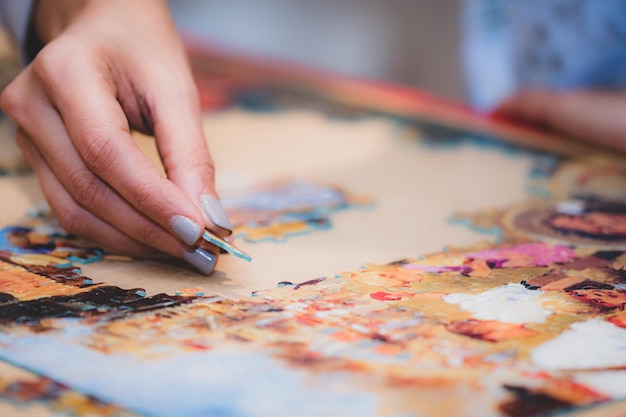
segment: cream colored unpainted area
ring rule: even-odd
[[[295,178],[339,186],[351,193],[373,198],[375,204],[367,209],[350,209],[338,212],[331,217],[333,228],[293,237],[286,242],[234,243],[254,257],[250,263],[229,255],[221,255],[215,274],[207,278],[188,269],[151,261],[106,261],[83,266],[84,273],[97,281],[104,281],[127,288],[142,287],[149,293],[174,291],[186,287],[201,287],[205,293],[227,296],[246,296],[255,290],[274,287],[280,281],[297,282],[357,269],[366,262],[384,263],[437,251],[448,245],[463,246],[491,238],[447,222],[455,211],[503,206],[524,199],[527,173],[532,162],[528,157],[507,155],[499,151],[471,146],[448,147],[426,147],[405,136],[403,130],[389,119],[376,117],[351,120],[329,118],[310,111],[290,111],[266,113],[251,113],[233,109],[206,115],[205,123],[207,139],[217,167],[218,190],[222,194],[242,187],[283,178]],[[12,218],[18,219],[35,199],[34,184],[23,178],[0,179],[0,190],[10,190],[2,195],[14,202],[10,210],[2,208],[2,220],[5,224]],[[138,143],[154,161],[158,159],[152,138],[138,137]]]
[[[27,210],[40,204],[45,200],[39,188],[37,180],[33,174],[28,175],[23,175],[0,177],[0,227],[4,227],[12,224],[16,224],[23,221]]]
[[[4,116],[0,116],[0,172],[5,171],[18,171],[26,169],[27,165],[18,147],[15,142],[14,136],[15,130],[15,124]]]

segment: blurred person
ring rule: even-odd
[[[622,0],[463,0],[463,22],[465,27],[464,58],[468,76],[469,98],[473,104],[496,115],[622,151],[626,151],[626,1]]]

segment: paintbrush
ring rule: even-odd
[[[252,260],[251,256],[236,247],[230,243],[224,240],[216,235],[205,229],[202,234],[202,238],[206,241],[232,254],[249,262]]]

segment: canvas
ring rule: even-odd
[[[626,177],[620,160],[588,153],[558,154],[521,148],[466,130],[467,126],[377,112],[302,92],[266,90],[260,101],[257,87],[205,115],[206,129],[218,168],[218,188],[238,230],[234,241],[254,258],[250,264],[223,253],[213,277],[200,276],[180,264],[128,259],[66,236],[40,210],[28,219],[23,215],[41,199],[32,178],[7,177],[0,180],[0,193],[14,196],[12,207],[3,207],[0,252],[0,357],[5,363],[0,384],[3,412],[29,414],[188,416],[344,415],[373,416],[528,416],[579,412],[621,415],[626,397],[626,297],[624,233]],[[137,135],[138,144],[156,161],[152,139]]]

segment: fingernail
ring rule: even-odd
[[[192,265],[205,275],[209,275],[213,272],[217,260],[217,256],[203,249],[203,248],[198,247],[196,248],[191,248],[183,252],[183,259]]]
[[[216,198],[212,196],[208,195],[202,195],[201,200],[203,207],[205,211],[213,223],[221,228],[226,230],[231,231],[233,227],[228,218],[222,206],[220,201]]]
[[[192,245],[199,239],[201,231],[200,227],[192,220],[184,216],[177,215],[172,218],[171,223],[171,227],[176,235],[183,241],[188,245]]]

